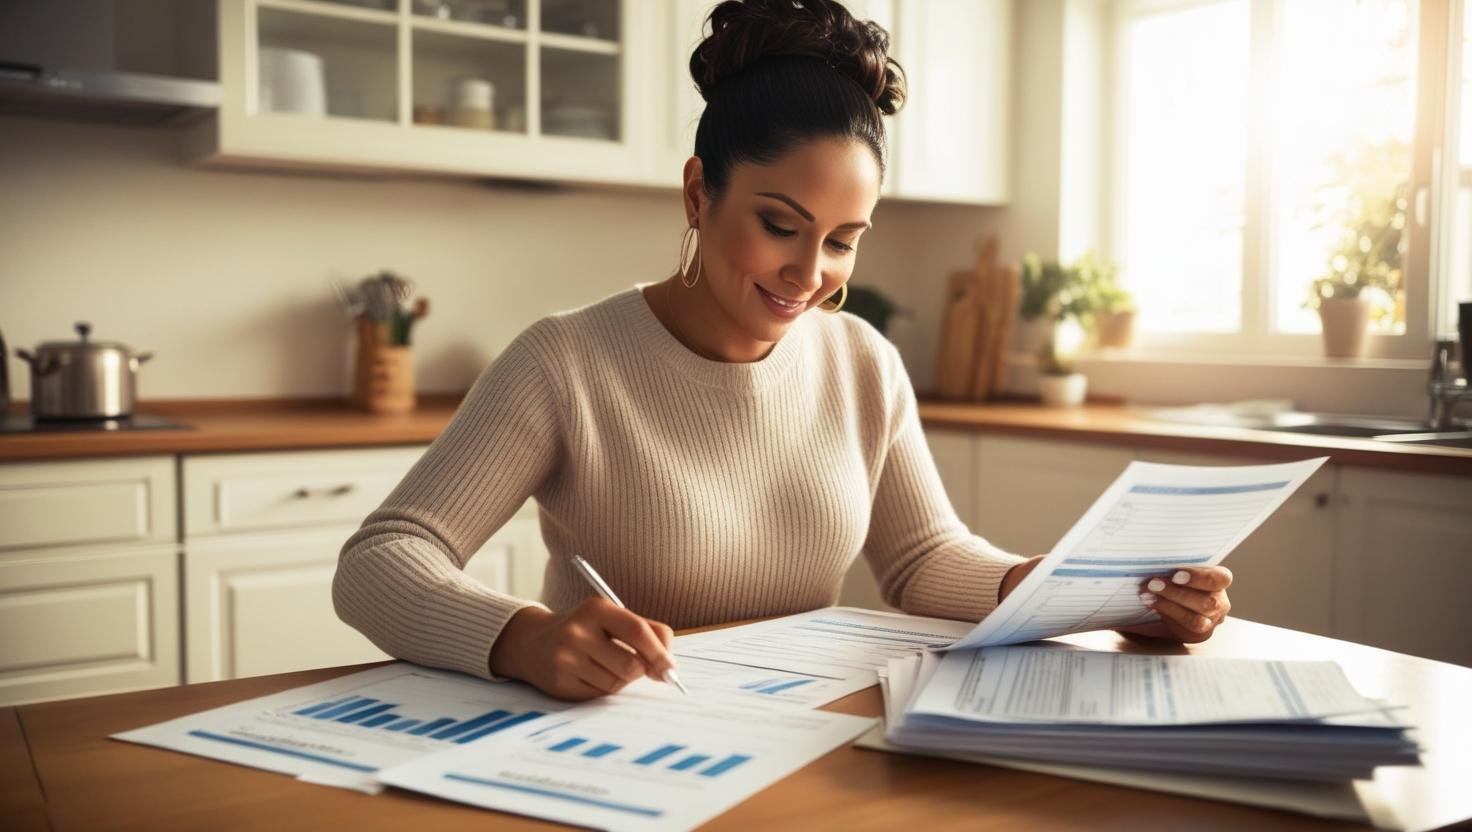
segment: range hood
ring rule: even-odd
[[[25,115],[142,126],[188,123],[219,108],[221,93],[217,82],[112,70],[80,70],[50,69],[28,64],[0,62],[0,114]]]
[[[32,2],[0,0],[0,113],[137,125],[178,124],[218,110],[221,99],[216,62],[216,3],[199,0],[48,0]]]

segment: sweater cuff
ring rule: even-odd
[[[499,593],[474,581],[458,581],[438,586],[427,595],[425,602],[460,623],[456,628],[441,632],[446,641],[440,645],[442,666],[490,681],[510,681],[490,672],[489,659],[493,645],[508,621],[519,611],[528,607],[547,608],[540,603]]]

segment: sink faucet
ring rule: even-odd
[[[1468,385],[1467,369],[1472,363],[1469,356],[1463,355],[1460,362],[1462,368],[1461,379],[1453,368],[1453,358],[1458,342],[1447,339],[1436,341],[1428,385],[1429,403],[1428,422],[1432,431],[1446,431],[1459,429],[1463,426],[1453,418],[1453,411],[1457,403],[1464,401],[1472,401],[1472,388]]]

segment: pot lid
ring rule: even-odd
[[[75,323],[74,327],[79,336],[80,340],[72,341],[49,341],[41,343],[37,348],[37,352],[54,352],[61,351],[76,352],[117,351],[127,354],[132,354],[132,349],[127,345],[116,342],[90,340],[91,324],[83,321]]]

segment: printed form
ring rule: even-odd
[[[420,759],[381,773],[380,778],[391,785],[473,805],[599,829],[662,832],[692,829],[871,728],[874,719],[798,708],[765,701],[709,701],[675,694],[643,678],[616,694],[580,705],[542,723],[528,724],[489,743],[474,744]]]
[[[814,708],[875,684],[877,674],[890,660],[953,641],[972,629],[969,623],[844,607],[832,607],[718,631],[676,637],[673,651],[679,662],[679,672],[691,690],[729,693],[756,700],[768,700]]]
[[[1357,693],[1336,662],[1135,655],[1042,646],[985,648],[973,651],[945,653],[909,709],[910,714],[992,722],[1039,722],[1055,725],[1178,725],[1211,723],[1315,721],[1327,717],[1369,713],[1378,721],[1384,706]]]
[[[949,650],[1018,643],[1071,633],[1144,624],[1160,619],[1138,599],[1144,579],[1171,575],[1177,568],[1217,565],[1327,460],[1327,456],[1293,463],[1232,467],[1182,466],[1132,462],[1054,548],[992,613],[960,640],[942,649]]]

